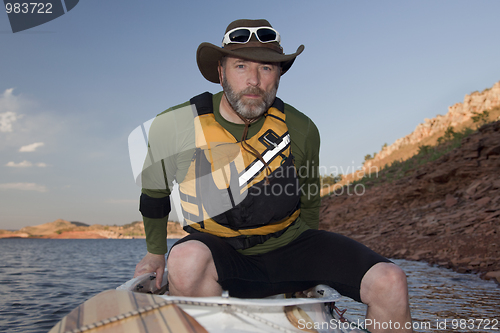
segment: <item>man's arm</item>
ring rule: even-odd
[[[171,210],[170,199],[169,195],[171,191],[165,190],[153,190],[143,189],[140,200],[140,210],[143,218],[146,236],[147,252],[155,254],[163,254],[167,253],[167,246],[166,241],[167,233],[168,217]]]
[[[285,103],[286,123],[290,133],[292,141],[292,152],[294,156],[301,190],[301,213],[300,217],[310,228],[317,229],[319,224],[320,194],[319,165],[319,157],[320,137],[318,129],[312,120],[299,111]]]
[[[168,251],[166,242],[167,234],[168,215],[170,211],[170,192],[168,178],[173,179],[173,172],[167,178],[164,159],[172,155],[175,149],[170,142],[175,142],[175,138],[165,136],[164,132],[175,135],[175,131],[164,131],[163,127],[168,128],[165,123],[172,117],[159,115],[154,120],[149,132],[148,143],[148,151],[141,176],[142,186],[142,190],[139,209],[142,215],[145,229],[147,249],[148,253],[143,258],[136,266],[134,277],[144,274],[156,272],[156,287],[160,290],[165,268],[165,255]]]
[[[305,174],[299,175],[299,181],[303,189],[301,199],[301,218],[313,229],[318,229],[319,223],[319,213],[321,201],[320,194],[319,163],[319,155],[320,139],[318,130],[314,123],[310,121],[305,142],[305,148],[304,157],[305,163],[300,171]]]
[[[166,244],[167,235],[168,213],[170,212],[170,199],[167,194],[168,190],[151,190],[143,189],[140,202],[140,210],[143,216],[146,238],[147,249],[148,253],[136,266],[134,277],[147,273],[156,272],[156,287],[160,290],[165,268],[165,255],[167,252],[167,242]]]
[[[165,266],[165,254],[168,250],[166,241],[167,235],[168,214],[170,210],[170,192],[173,179],[182,181],[191,160],[195,142],[193,114],[190,104],[187,102],[167,110],[157,116],[152,123],[148,134],[148,153],[141,176],[142,184],[141,204],[140,209],[143,216],[148,254],[137,264],[134,276],[152,272],[157,272],[157,287],[160,288]]]

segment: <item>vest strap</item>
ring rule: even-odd
[[[198,95],[190,99],[190,101],[191,105],[195,105],[196,109],[196,113],[195,116],[201,116],[201,115],[213,113],[213,111],[212,94],[209,92],[205,92],[203,93]]]
[[[290,225],[283,229],[274,233],[263,235],[242,236],[234,237],[219,237],[237,250],[243,250],[265,242],[271,238],[277,238],[284,234],[287,229],[291,226],[295,224],[296,219]],[[186,232],[192,233],[201,232],[188,225],[183,228]]]

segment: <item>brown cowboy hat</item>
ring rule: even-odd
[[[223,56],[230,56],[254,61],[265,62],[280,63],[282,68],[282,75],[291,67],[295,59],[304,49],[304,45],[300,45],[295,53],[287,55],[284,54],[279,42],[260,43],[252,33],[250,41],[244,44],[239,44],[233,43],[227,44],[222,48],[207,42],[200,44],[197,51],[197,63],[201,73],[208,80],[214,83],[219,83],[218,64],[220,60]],[[231,30],[240,27],[272,27],[268,21],[263,19],[254,20],[244,19],[231,22],[226,29],[226,33]]]

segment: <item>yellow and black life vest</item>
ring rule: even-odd
[[[272,237],[278,237],[296,220],[300,213],[299,205],[300,197],[298,180],[290,145],[290,137],[285,121],[284,104],[278,97],[266,114],[264,124],[257,134],[246,140],[249,145],[257,150],[269,166],[268,170],[262,161],[244,149],[239,141],[216,121],[213,112],[212,95],[207,92],[190,99],[195,113],[195,133],[196,149],[185,179],[179,185],[181,205],[186,224],[183,228],[189,232],[206,232],[224,239],[237,249],[244,249],[263,242]]]

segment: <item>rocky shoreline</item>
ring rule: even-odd
[[[483,278],[497,280],[500,284],[500,121],[482,126],[477,132],[463,139],[460,147],[415,170],[410,170],[405,177],[391,183],[387,182],[371,187],[367,184],[360,196],[360,188],[356,192],[353,186],[323,198],[320,215],[320,228],[340,233],[357,240],[387,257],[424,261],[463,273],[478,273]]]

